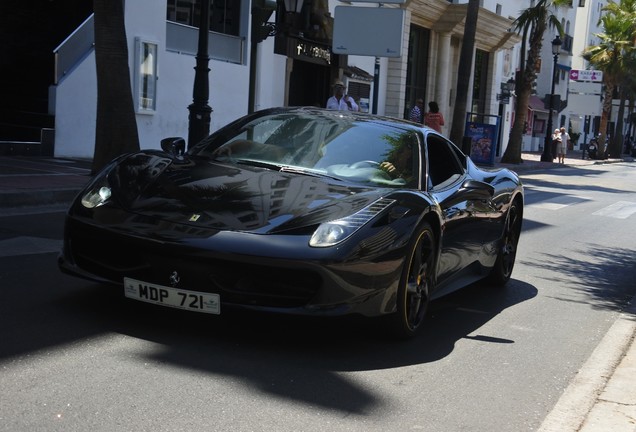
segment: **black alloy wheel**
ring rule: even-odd
[[[511,205],[507,215],[500,247],[496,262],[489,275],[488,281],[498,286],[502,286],[506,284],[510,278],[513,270],[516,258],[517,248],[521,230],[522,218],[518,202],[514,201]]]
[[[421,327],[427,313],[430,296],[435,279],[434,268],[435,268],[436,246],[435,236],[431,227],[427,222],[420,226],[408,251],[397,294],[397,311],[390,316],[391,321],[391,331],[393,335],[401,339],[407,339],[415,336]]]

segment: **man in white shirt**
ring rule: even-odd
[[[333,87],[334,91],[334,95],[330,97],[327,101],[326,108],[329,109],[338,110],[359,111],[359,107],[351,96],[345,95],[345,88],[344,83],[340,80],[335,80]]]
[[[565,128],[566,127],[561,127],[560,130],[561,138],[561,142],[557,146],[557,150],[558,162],[563,164],[567,153],[570,137],[568,133]]]

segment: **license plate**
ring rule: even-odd
[[[213,314],[220,314],[220,297],[218,294],[198,292],[159,285],[145,282],[129,278],[124,278],[124,293],[126,297],[137,300],[170,307],[192,311]]]

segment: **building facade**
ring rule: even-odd
[[[446,120],[443,132],[449,133],[455,101],[459,60],[469,0],[412,0],[382,7],[402,10],[400,52],[390,56],[339,54],[333,44],[334,28],[344,24],[338,20],[339,7],[378,7],[377,3],[342,2],[335,0],[280,0],[273,4],[256,0],[233,0],[211,10],[209,38],[209,105],[212,109],[210,132],[247,113],[274,106],[299,105],[324,105],[331,92],[331,85],[336,78],[346,83],[348,93],[358,100],[363,110],[393,117],[404,117],[417,98],[437,102]],[[188,107],[192,102],[200,0],[125,0],[125,18],[133,93],[141,148],[159,148],[160,139],[169,136],[188,136]],[[499,122],[496,153],[501,156],[506,146],[514,115],[514,92],[507,91],[504,85],[514,79],[522,55],[519,35],[513,31],[512,24],[521,11],[533,5],[532,0],[483,0],[479,9],[468,105],[469,121]],[[56,49],[56,80],[50,91],[51,110],[55,115],[55,156],[91,158],[94,150],[96,92],[95,65],[89,19]],[[530,127],[524,140],[524,150],[530,150],[539,131]],[[540,74],[549,74],[550,61],[543,61]],[[547,115],[547,110],[536,107],[533,116]],[[575,6],[564,12],[564,17],[575,14]],[[538,96],[544,94],[543,85],[538,79]],[[251,25],[259,18],[266,24],[259,26]],[[254,4],[265,11],[254,13]],[[569,61],[558,62],[569,67]],[[384,29],[371,29],[382,34]]]

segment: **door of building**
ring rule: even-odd
[[[293,68],[290,77],[288,102],[290,106],[314,106],[325,107],[327,99],[331,96],[330,81],[330,67],[314,63],[295,59],[293,62]]]

